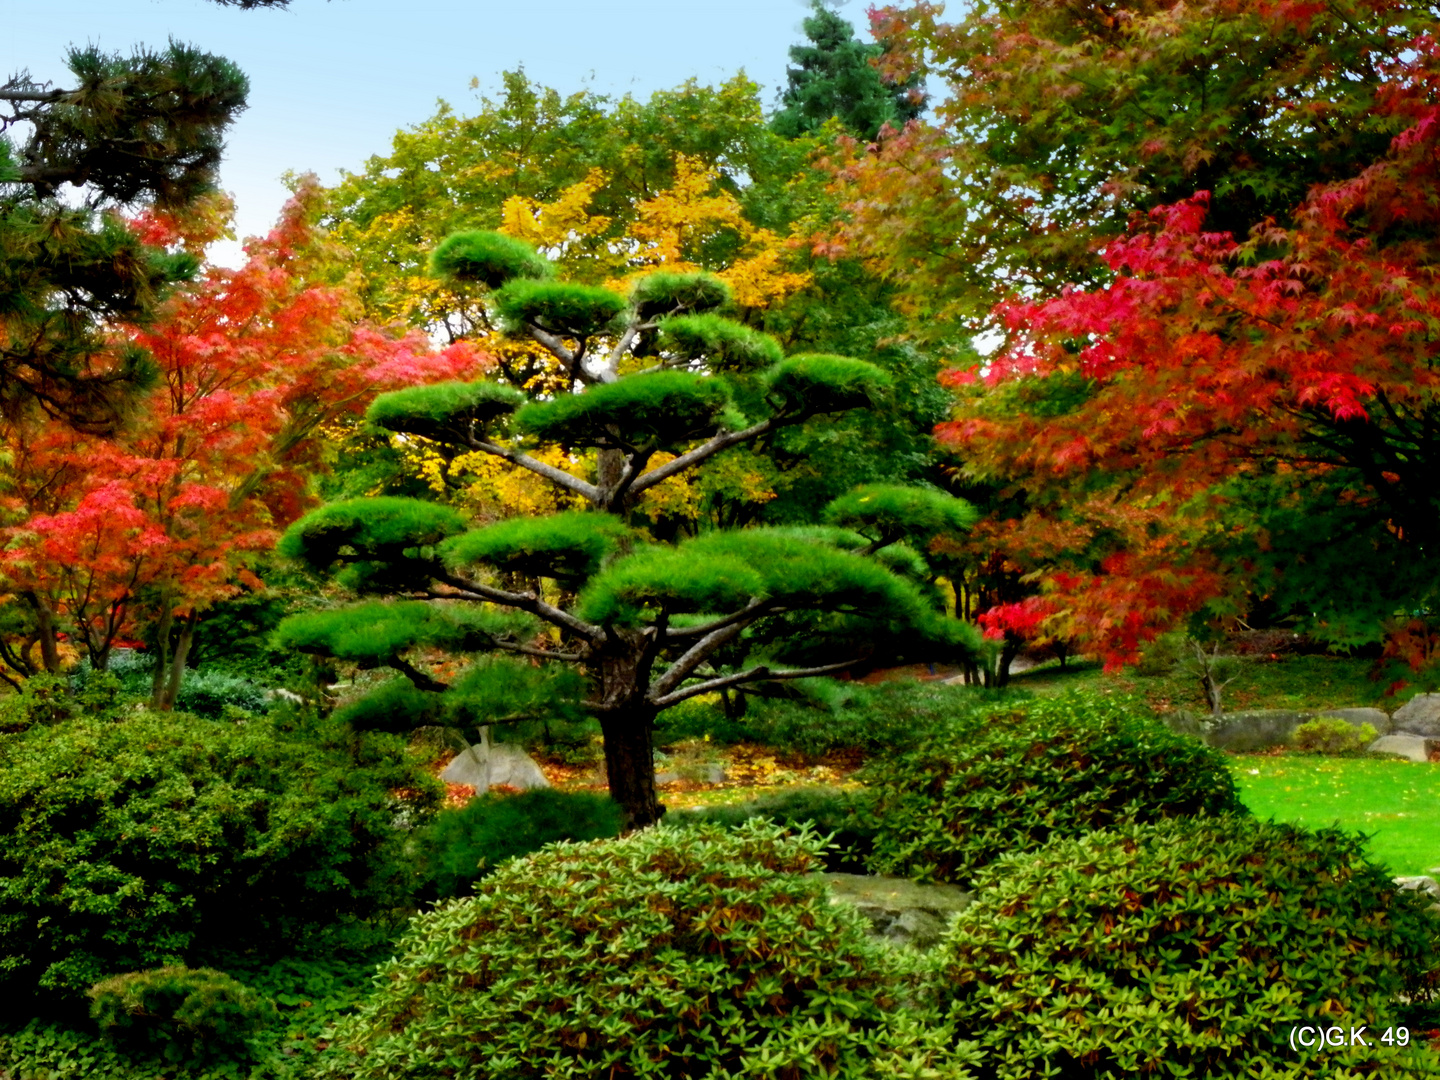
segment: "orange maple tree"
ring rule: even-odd
[[[323,427],[342,415],[362,412],[377,392],[482,373],[488,360],[468,344],[437,350],[419,332],[391,333],[359,321],[356,298],[323,233],[317,229],[319,187],[303,181],[272,233],[249,241],[239,269],[210,266],[195,284],[172,295],[150,324],[113,327],[115,351],[141,349],[151,358],[157,378],[126,425],[111,436],[88,435],[37,414],[8,423],[3,435],[12,464],[5,491],[0,583],[25,614],[23,633],[0,644],[0,655],[16,676],[61,669],[69,655],[81,652],[102,669],[114,647],[142,631],[156,658],[154,705],[172,705],[197,620],[211,604],[259,582],[246,567],[246,555],[267,549],[308,504],[307,479],[319,465]],[[160,247],[200,246],[216,235],[216,216],[170,217],[149,213],[131,224],[146,243]]]

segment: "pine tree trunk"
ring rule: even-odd
[[[607,714],[601,718],[608,785],[611,798],[622,807],[627,830],[643,828],[656,823],[665,812],[656,792],[654,766],[654,711],[649,709],[638,708]]]

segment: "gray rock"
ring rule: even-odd
[[[488,770],[486,759],[486,749],[483,745],[473,746],[459,754],[439,776],[447,782],[474,786],[481,794],[493,785],[506,785],[522,790],[551,786],[533,759],[520,746],[509,744],[491,744],[488,748]]]
[[[974,894],[951,885],[923,885],[901,878],[833,873],[822,874],[830,888],[832,903],[850,903],[871,925],[873,935],[888,943],[927,949],[937,944],[952,917],[973,903]]]
[[[1251,752],[1290,744],[1297,726],[1318,717],[1337,717],[1357,728],[1369,722],[1381,736],[1392,731],[1390,719],[1382,710],[1367,708],[1344,708],[1302,711],[1281,710],[1260,710],[1226,713],[1218,723],[1208,714],[1179,711],[1164,715],[1164,722],[1174,731],[1200,738],[1213,747],[1234,752]]]
[[[1396,755],[1418,762],[1428,762],[1430,753],[1436,744],[1431,740],[1414,734],[1393,734],[1380,737],[1366,748],[1369,752]]]
[[[724,782],[727,777],[724,763],[718,761],[657,772],[655,779],[656,785],[664,785],[684,779],[709,784],[719,784]]]
[[[1358,729],[1367,723],[1371,725],[1378,735],[1388,735],[1394,730],[1391,718],[1383,710],[1376,708],[1346,708],[1321,710],[1315,713],[1314,717],[1334,717],[1343,719]]]
[[[1402,890],[1426,893],[1432,901],[1427,910],[1433,914],[1440,914],[1440,886],[1432,876],[1419,876],[1405,877],[1401,876],[1394,879],[1395,884]]]
[[[1418,694],[1396,711],[1393,718],[1394,732],[1431,737],[1440,737],[1440,694]]]

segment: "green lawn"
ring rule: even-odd
[[[1391,759],[1337,758],[1294,756],[1236,756],[1231,763],[1244,802],[1257,816],[1317,827],[1335,825],[1370,835],[1369,846],[1372,856],[1396,875],[1426,874],[1440,866],[1440,766]]]

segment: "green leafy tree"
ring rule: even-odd
[[[502,459],[548,480],[582,508],[473,528],[451,507],[413,498],[370,498],[331,503],[289,529],[280,550],[362,593],[389,598],[293,616],[278,631],[282,645],[403,674],[341,711],[354,726],[406,730],[425,723],[484,724],[567,715],[593,715],[602,728],[610,790],[632,827],[649,825],[663,813],[654,788],[653,727],[660,712],[694,696],[749,684],[834,673],[867,661],[966,655],[980,646],[974,629],[943,616],[913,549],[971,523],[968,505],[935,492],[876,491],[836,506],[831,527],[711,530],[677,543],[658,542],[635,527],[634,506],[648,491],[713,465],[730,447],[765,447],[778,431],[817,417],[872,407],[884,399],[891,380],[875,365],[839,355],[785,354],[774,338],[718,314],[730,297],[710,274],[657,272],[636,279],[629,295],[554,278],[551,264],[508,236],[473,231],[449,237],[432,256],[438,273],[484,289],[494,322],[545,347],[562,374],[562,386],[534,400],[500,382],[451,383],[381,395],[368,412],[369,421],[399,438],[431,445],[453,466],[474,455]]]
[[[103,53],[94,47],[72,50],[67,60],[74,84],[61,89],[19,73],[0,87],[0,267],[0,404],[9,410],[33,404],[86,428],[113,427],[123,410],[124,390],[146,382],[153,369],[142,350],[106,349],[105,330],[118,321],[143,322],[167,287],[194,274],[198,264],[192,255],[151,246],[117,215],[146,203],[174,211],[212,189],[222,149],[222,133],[246,103],[247,79],[230,61],[173,42],[163,51],[138,50],[129,57]],[[60,199],[62,185],[76,190],[80,198]]]
[[[802,22],[809,44],[792,46],[788,53],[794,65],[787,69],[787,86],[780,94],[780,107],[770,122],[777,134],[790,138],[819,131],[831,118],[837,118],[846,130],[862,139],[873,140],[886,124],[897,128],[920,115],[925,101],[918,72],[898,81],[885,78],[876,66],[884,51],[880,45],[868,44],[855,37],[853,26],[819,0],[814,1],[811,15]]]

